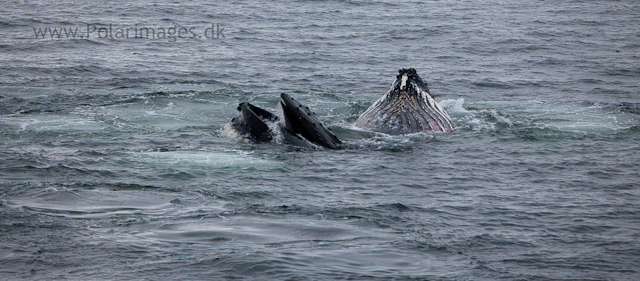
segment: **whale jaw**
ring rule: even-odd
[[[413,68],[408,69],[401,69],[395,81],[388,92],[371,105],[358,119],[355,124],[360,127],[380,132],[394,135],[403,134],[408,134],[420,132],[452,132],[454,127],[450,117],[444,109],[437,104],[431,95],[429,89]]]
[[[289,144],[302,147],[317,148],[318,146],[333,149],[338,149],[342,143],[331,131],[327,129],[311,110],[283,92],[281,96],[280,106],[283,112],[285,124],[279,128],[282,134],[284,141]],[[252,142],[256,143],[269,142],[273,140],[276,133],[268,124],[272,124],[280,119],[277,116],[265,110],[246,102],[239,104],[238,108],[239,116],[231,119],[230,127],[233,129],[229,136],[239,135]]]
[[[232,118],[231,122],[231,126],[236,132],[254,142],[270,142],[273,138],[273,134],[266,122],[274,122],[278,120],[278,117],[271,113],[265,110],[255,106],[247,102],[242,102],[237,108],[240,116]]]
[[[282,93],[280,103],[284,116],[286,129],[293,135],[299,135],[311,142],[317,145],[332,149],[338,148],[341,142],[332,132],[328,130],[310,109],[297,101],[285,93]]]

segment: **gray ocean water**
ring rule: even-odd
[[[171,1],[25,1],[0,1],[0,280],[640,280],[640,6],[637,1],[447,1]],[[247,101],[277,113],[280,92],[285,92],[309,106],[346,145],[341,151],[300,149],[280,143],[251,144],[223,137],[224,128],[236,114],[236,104]],[[390,136],[356,128],[352,124],[367,107],[388,90],[399,68],[414,67],[455,122],[455,133]]]

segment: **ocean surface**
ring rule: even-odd
[[[0,1],[0,280],[640,280],[640,5],[636,0],[553,1],[450,1],[38,1]],[[309,106],[346,145],[341,150],[301,149],[281,143],[252,144],[223,136],[239,102],[248,102],[281,114],[277,104],[282,91]],[[456,132],[391,136],[355,128],[355,119],[388,90],[399,68],[415,67],[438,101],[453,118]]]

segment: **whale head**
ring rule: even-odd
[[[419,76],[414,68],[410,68],[408,69],[400,69],[397,76],[390,90],[390,94],[395,95],[401,94],[405,92],[410,95],[417,95],[424,98],[426,94],[430,95],[430,91],[427,85]]]
[[[451,132],[453,129],[453,124],[447,112],[435,102],[426,83],[420,77],[414,68],[400,69],[389,91],[370,106],[356,121],[356,125],[365,128],[380,132],[391,134],[407,134],[419,132]]]
[[[285,121],[286,130],[291,134],[295,136],[300,136],[309,141],[317,145],[332,149],[336,149],[340,147],[341,141],[327,128],[325,126],[310,109],[288,95],[282,92],[281,97],[280,105],[282,109]]]

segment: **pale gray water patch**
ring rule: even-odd
[[[162,151],[134,152],[128,153],[120,160],[122,164],[142,169],[183,168],[214,169],[246,169],[251,168],[255,169],[266,168],[272,168],[282,166],[281,162],[275,160],[262,158],[249,151],[237,150],[227,150],[211,151],[204,150],[200,151]]]
[[[187,193],[181,193],[157,192],[151,193],[144,189],[136,190],[122,190],[98,188],[94,189],[82,189],[60,185],[23,195],[4,202],[7,206],[15,208],[22,208],[30,212],[81,219],[102,219],[137,216],[163,217],[170,216],[179,216],[190,212],[194,209],[203,210],[214,212],[227,210],[222,206],[227,202],[221,201],[215,202],[208,200],[205,205],[201,201],[198,205],[199,196]]]

